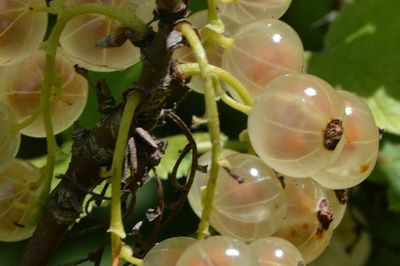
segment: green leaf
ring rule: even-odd
[[[400,152],[399,154],[400,146],[399,142],[386,141],[383,146],[381,150],[378,162],[378,166],[381,171],[381,174],[385,174],[380,178],[385,178],[388,185],[388,196],[389,210],[393,211],[400,212]]]
[[[325,40],[326,52],[312,55],[309,61],[309,72],[321,77],[337,87],[355,92],[366,99],[374,114],[378,126],[394,134],[400,134],[400,87],[400,54],[398,50],[400,46],[400,17],[398,12],[400,8],[400,0],[360,0],[355,3],[347,5],[340,13],[329,29]]]
[[[399,135],[400,129],[400,119],[399,121],[400,113],[400,100],[387,94],[387,90],[383,87],[377,89],[374,94],[370,97],[366,98],[367,103],[370,107],[373,112],[375,119],[380,127],[385,128],[386,131],[394,133]]]
[[[180,151],[185,147],[188,142],[184,135],[175,135],[167,138],[168,142],[168,145],[164,155],[160,163],[156,168],[157,175],[164,179],[167,179],[180,155]],[[196,142],[199,153],[203,153],[211,149],[211,144],[210,140],[209,133],[194,133],[193,136]],[[191,153],[189,153],[182,161],[179,168],[177,172],[177,177],[187,176],[186,175],[189,170],[191,166]],[[227,142],[227,137],[223,135],[221,137],[223,143]]]

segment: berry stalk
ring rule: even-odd
[[[218,109],[215,99],[215,95],[213,86],[211,73],[209,71],[209,66],[206,53],[197,34],[190,24],[183,23],[180,28],[183,36],[185,37],[192,49],[196,59],[199,65],[200,75],[205,82],[205,90],[204,92],[205,96],[206,114],[208,118],[208,125],[212,147],[211,165],[209,181],[207,185],[207,191],[204,200],[204,206],[200,223],[197,230],[198,238],[202,239],[209,234],[209,219],[213,207],[212,205],[215,192],[216,184],[219,168],[220,154],[222,149],[221,145]]]

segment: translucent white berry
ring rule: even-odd
[[[228,237],[220,236],[213,236],[205,240],[198,241],[192,245],[183,252],[176,265],[177,266],[228,266],[258,266],[259,264],[257,257],[255,255],[247,245],[239,240]]]
[[[222,235],[229,236],[245,241],[251,241],[263,237],[272,235],[280,226],[286,213],[286,205],[284,193],[280,182],[273,171],[260,159],[251,155],[238,153],[225,156],[232,167],[229,169],[220,168],[216,188],[210,222],[213,227]],[[201,195],[201,187],[196,184],[192,188],[197,190],[198,195]],[[204,181],[204,185],[207,185],[208,175]]]
[[[351,92],[345,91],[338,91],[339,94],[343,101],[347,120],[347,127],[345,131],[346,141],[343,150],[335,164],[330,167],[324,169],[312,176],[317,181],[325,187],[333,189],[344,189],[357,185],[366,179],[372,171],[377,160],[379,147],[379,133],[372,114],[369,108],[361,98]]]
[[[47,1],[41,0],[21,0],[17,1],[11,0],[2,0],[0,3],[0,65],[7,65],[17,63],[27,58],[39,48],[39,44],[43,41],[46,32],[48,16],[46,12],[37,12],[30,10],[30,6],[45,6]]]
[[[252,242],[249,246],[253,252],[258,258],[261,266],[304,266],[305,264],[301,254],[295,246],[286,240],[282,238],[274,237],[269,237],[261,239]]]
[[[30,186],[35,182],[38,181],[41,175],[40,170],[26,161],[16,159],[8,165],[6,169],[0,172],[0,241],[11,242],[19,241],[29,238],[34,231],[38,217],[39,208],[38,199],[42,191],[40,188],[34,188]]]
[[[314,76],[296,73],[291,73],[276,78],[265,88],[265,92],[254,101],[251,112],[248,118],[248,127],[250,140],[257,154],[271,167],[282,174],[294,177],[309,177],[334,163],[342,151],[345,141],[344,135],[346,120],[343,103],[336,91],[326,82]]]
[[[305,179],[291,178],[285,177],[284,180],[288,209],[286,218],[283,224],[275,235],[275,236],[283,238],[289,241],[298,248],[307,264],[319,256],[326,248],[332,235],[333,228],[330,224],[334,218],[329,202],[323,188],[316,182],[309,178]]]
[[[267,84],[273,79],[284,74],[294,72],[301,72],[303,67],[303,48],[302,43],[298,35],[290,26],[283,22],[275,19],[262,19],[245,25],[238,29],[233,37],[234,41],[233,46],[228,49],[225,49],[222,58],[222,67],[239,79],[254,98],[261,94]]]
[[[195,243],[197,240],[193,238],[187,237],[173,237],[175,238],[170,238],[163,241],[154,246],[146,255],[143,260],[143,266],[175,266],[181,254],[185,250],[191,245]]]
[[[282,16],[286,11],[290,5],[291,0],[239,0],[229,3],[220,3],[219,5],[221,14],[230,18],[237,23],[241,24],[245,24],[260,18],[278,18]]]
[[[188,200],[191,207],[195,214],[199,217],[201,217],[203,207],[202,204],[202,199],[205,194],[206,189],[208,181],[208,174],[197,171],[192,185],[190,190],[188,194]],[[202,166],[207,166],[207,173],[210,169],[211,157],[211,152],[207,152],[198,158],[198,164]],[[238,152],[228,149],[223,149],[222,155],[227,156],[233,154],[237,154]]]
[[[45,52],[38,50],[27,59],[20,63],[0,68],[0,79],[4,81],[3,86],[0,90],[0,97],[14,113],[18,121],[26,119],[32,115],[34,111],[38,111],[41,99],[45,69]],[[76,72],[71,61],[61,53],[57,53],[55,64],[55,70],[56,74],[59,79],[59,88],[52,87],[50,106],[54,133],[59,133],[71,126],[78,118],[83,111],[86,103],[88,92],[88,87],[87,80]],[[40,113],[33,122],[21,130],[21,133],[33,137],[46,137],[43,115]]]
[[[125,69],[130,66],[136,63],[140,60],[140,49],[134,46],[129,41],[125,42],[122,46],[114,48],[102,48],[96,46],[96,42],[102,38],[114,32],[117,28],[121,26],[117,21],[105,16],[96,14],[83,14],[74,17],[68,21],[65,28],[62,33],[60,40],[61,47],[65,53],[74,63],[93,71],[113,71]],[[125,9],[130,7],[130,1],[116,0],[114,1],[100,0],[98,2],[106,5],[117,6]],[[75,6],[80,4],[94,2],[91,0],[70,0],[66,1],[66,6]],[[148,19],[148,10],[145,6],[141,6],[145,12],[139,14],[144,18]]]

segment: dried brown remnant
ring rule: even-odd
[[[381,140],[383,136],[383,135],[385,132],[385,130],[381,128],[378,128],[379,139]]]
[[[281,174],[273,169],[272,169],[276,175],[281,184],[282,188],[285,189],[285,185],[286,186],[284,178],[285,178],[284,175]]]
[[[324,130],[324,134],[323,143],[325,148],[329,150],[334,150],[341,139],[343,134],[343,130],[342,121],[338,119],[332,119],[327,125],[326,129]]]
[[[319,206],[318,215],[317,213],[318,218],[323,230],[327,230],[329,227],[334,218],[332,209],[331,208],[329,201],[327,199],[323,198],[320,202]]]
[[[21,228],[25,228],[25,225],[17,222],[15,221],[12,222],[14,226],[15,225],[17,227]]]
[[[227,167],[223,167],[231,177],[235,180],[240,184],[244,183],[244,178],[241,176],[237,174],[231,169],[230,169]]]
[[[347,203],[348,199],[348,195],[347,190],[343,189],[339,190],[334,190],[336,196],[340,204],[345,205]]]

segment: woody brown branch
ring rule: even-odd
[[[120,104],[110,114],[106,115],[90,130],[76,128],[74,132],[74,141],[71,161],[68,169],[55,189],[51,192],[36,230],[29,242],[23,255],[20,265],[27,266],[36,266],[47,265],[52,255],[70,226],[74,223],[81,213],[83,200],[89,191],[102,182],[100,175],[100,168],[110,166],[112,160],[116,138],[121,118],[122,111],[124,106]],[[176,88],[181,85],[181,81],[174,74],[171,59],[171,52],[167,44],[175,22],[185,16],[187,12],[187,1],[181,0],[157,0],[160,17],[158,33],[147,35],[149,40],[143,42],[142,53],[144,60],[143,69],[139,80],[133,88],[141,92],[141,101],[135,113],[132,129],[139,126],[150,132],[157,125],[157,119],[161,111],[165,106],[167,99]],[[146,161],[138,157],[138,164],[142,170],[146,167]]]

